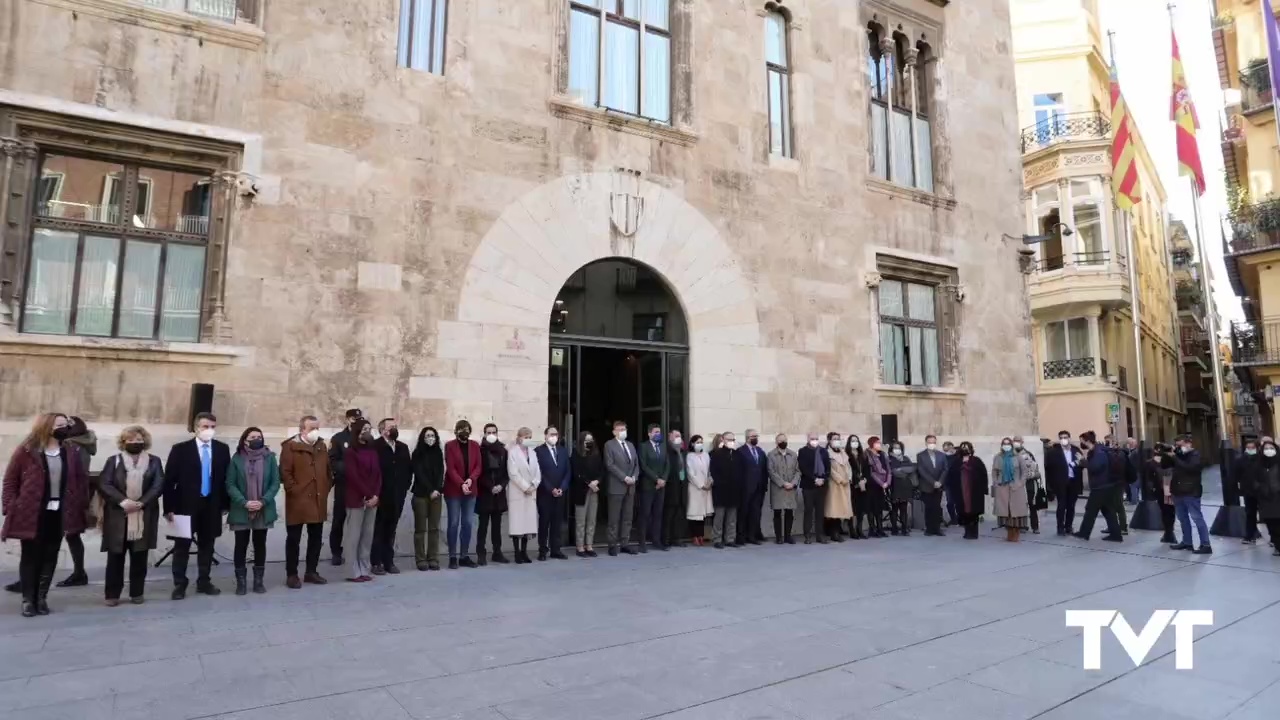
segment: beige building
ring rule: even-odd
[[[1147,441],[1168,440],[1184,430],[1184,406],[1166,224],[1166,196],[1147,150],[1138,137],[1138,165],[1143,198],[1125,218],[1116,208],[1111,187],[1109,70],[1094,0],[1074,4],[1049,0],[1013,0],[1012,17],[1023,169],[1025,233],[1053,237],[1035,247],[1035,264],[1027,282],[1032,313],[1039,427],[1044,435],[1110,430],[1109,405],[1120,405],[1115,431],[1123,436],[1139,437],[1138,382],[1145,385]],[[1144,373],[1138,377],[1132,315],[1129,263],[1136,263]],[[1126,232],[1132,233],[1135,257],[1129,257]]]
[[[5,155],[0,206],[0,437],[9,449],[35,413],[54,409],[83,416],[103,433],[135,420],[150,425],[164,444],[185,436],[192,384],[211,384],[224,438],[252,423],[279,440],[304,412],[336,425],[346,407],[450,431],[455,420],[606,432],[609,421],[656,422],[707,435],[726,429],[894,434],[918,445],[928,431],[990,447],[1004,434],[1035,435],[1027,307],[1018,256],[1019,181],[1008,8],[1004,0],[785,0],[710,5],[682,0],[545,0],[541,2],[202,0],[15,0],[0,38],[0,129]]]

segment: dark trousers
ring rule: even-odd
[[[343,531],[346,517],[345,496],[345,482],[340,479],[335,481],[332,493],[333,502],[329,540],[330,549],[332,557],[341,557],[343,553]]]
[[[55,570],[62,540],[62,519],[60,511],[43,510],[39,516],[36,537],[31,540],[21,540],[20,545],[21,551],[19,567],[20,586],[24,601],[36,603],[37,597],[47,592]]]
[[[1090,536],[1098,514],[1102,514],[1107,525],[1107,535],[1120,535],[1120,526],[1114,511],[1115,501],[1118,496],[1119,486],[1108,487],[1091,489],[1090,494],[1087,500],[1083,519],[1078,533],[1086,538]]]
[[[394,546],[398,523],[403,510],[406,495],[402,492],[398,493],[394,491],[380,498],[375,519],[374,535],[371,550],[370,563],[373,567],[390,565],[394,564],[395,551]]]
[[[538,544],[540,553],[546,552],[559,553],[561,549],[561,536],[565,515],[565,508],[566,498],[562,496],[558,498],[553,496],[548,492],[539,491],[536,499],[538,514]]]
[[[488,532],[495,555],[501,552],[502,541],[501,536],[502,512],[479,512],[478,517],[478,528],[476,536],[476,550],[478,554],[486,553],[486,534]],[[539,521],[540,531],[542,526],[541,516],[542,510],[540,505],[539,509],[540,517]]]
[[[286,526],[286,566],[287,576],[294,577],[298,575],[298,569],[302,531],[305,527],[307,534],[306,573],[313,574],[318,572],[318,566],[323,540],[323,523],[306,523]]]
[[[664,544],[668,546],[684,543],[688,536],[687,525],[687,488],[682,482],[664,487],[665,501],[662,525],[662,536]]]
[[[753,497],[751,512],[752,533],[747,538],[759,541],[764,541],[762,529],[762,518],[764,503],[768,493],[768,482],[764,481],[760,486]]]
[[[775,509],[773,512],[773,528],[776,539],[784,541],[791,538],[794,520],[794,510],[789,509],[781,510]]]
[[[764,482],[754,486],[746,486],[743,501],[739,506],[736,533],[736,542],[741,543],[759,540],[763,498],[766,491]]]
[[[1265,523],[1267,527],[1269,536],[1272,543],[1280,542],[1280,520],[1266,520]]]
[[[197,546],[198,585],[208,584],[212,567],[215,541],[221,529],[222,513],[216,503],[203,498],[197,501],[191,519],[192,528],[194,539],[175,539],[172,554],[172,573],[175,586],[185,588],[188,583],[187,571],[192,543]]]
[[[245,569],[248,548],[251,538],[253,543],[254,555],[253,564],[255,568],[265,568],[266,550],[266,541],[267,529],[255,529],[235,530],[234,535],[234,565],[236,569]]]
[[[148,567],[149,550],[143,550],[114,553],[108,553],[105,575],[105,598],[109,600],[119,600],[124,586],[124,567],[127,559],[129,566],[129,598],[137,598],[143,596]]]
[[[85,547],[80,533],[66,535],[66,542],[73,564],[73,574],[78,575],[85,575],[84,564]]]
[[[1127,532],[1128,528],[1127,510],[1124,497],[1125,486],[1121,485],[1115,485],[1109,490],[1110,494],[1110,503],[1112,511],[1115,515],[1121,532]]]
[[[1159,505],[1161,513],[1161,520],[1165,539],[1170,542],[1174,542],[1174,528],[1176,517],[1176,507],[1172,504],[1161,501]]]
[[[921,495],[924,507],[924,512],[925,532],[929,534],[940,534],[943,515],[942,505],[943,497],[943,492],[934,490],[934,492],[923,493]]]
[[[660,548],[662,545],[662,524],[665,499],[665,489],[647,488],[638,491],[638,514],[637,521],[640,543],[642,547],[647,540]]]
[[[908,518],[908,511],[909,501],[894,501],[890,508],[890,516],[891,526],[894,531],[899,531],[905,534],[910,531],[910,526]]]
[[[803,514],[803,533],[807,541],[814,541],[823,532],[826,486],[821,487],[816,486],[802,489],[802,500],[804,505]]]
[[[1036,483],[1028,482],[1026,488],[1028,507],[1030,514],[1030,526],[1033,532],[1038,532],[1040,525],[1039,510],[1035,507],[1036,493]]]
[[[1059,532],[1068,533],[1074,532],[1075,525],[1074,525],[1076,505],[1079,496],[1075,493],[1069,492],[1057,494],[1056,514],[1057,520],[1057,528]]]
[[[1258,527],[1258,502],[1256,497],[1250,496],[1244,496],[1243,500],[1246,515],[1245,524],[1245,540],[1255,540],[1261,537]]]

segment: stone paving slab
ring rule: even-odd
[[[820,546],[774,546],[721,551],[691,548],[647,555],[389,576],[367,584],[285,589],[281,564],[268,565],[268,595],[202,597],[172,603],[166,573],[154,571],[145,606],[102,607],[100,572],[91,587],[51,591],[51,617],[19,618],[16,596],[0,598],[0,716],[76,720],[256,718],[526,720],[589,718],[848,720],[965,717],[1071,720],[1092,715],[1245,720],[1274,717],[1280,694],[1280,565],[1267,548],[1220,539],[1210,558],[1175,552],[1158,543],[1158,534],[1135,531],[1122,546],[1039,535],[1013,546],[988,533],[978,542],[918,536]],[[1065,627],[1063,610],[1119,609],[1137,626],[1157,608],[1213,609],[1215,626],[1197,630],[1195,671],[1174,669],[1172,632],[1162,636],[1142,667],[1136,668],[1115,640],[1104,632],[1102,671],[1082,670],[1080,630]],[[229,568],[221,567],[214,579],[229,591]]]

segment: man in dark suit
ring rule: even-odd
[[[687,532],[687,505],[688,501],[685,459],[685,451],[682,434],[679,430],[670,429],[667,439],[669,458],[667,480],[664,490],[665,498],[662,527],[663,545],[664,549],[672,546],[685,547]]]
[[[801,477],[802,500],[804,504],[803,529],[806,544],[812,544],[815,540],[821,544],[825,544],[827,540],[823,527],[825,507],[826,480],[829,469],[829,460],[824,448],[819,447],[818,434],[808,433],[806,446],[798,450],[798,460]]]
[[[337,433],[331,438],[329,446],[329,464],[333,475],[332,482],[332,496],[333,500],[329,541],[332,565],[340,567],[343,563],[343,532],[346,514],[345,499],[345,452],[354,440],[350,431],[353,422],[363,417],[361,409],[351,408],[345,412],[345,429]]]
[[[767,491],[767,455],[758,447],[759,433],[754,429],[747,429],[747,443],[737,450],[740,456],[743,473],[742,501],[739,510],[736,545],[740,547],[748,543],[758,545],[762,543],[761,526],[761,519],[764,495]]]
[[[555,559],[567,559],[561,548],[561,531],[565,516],[565,499],[569,492],[572,476],[569,453],[560,441],[558,428],[551,426],[544,430],[544,444],[536,448],[535,453],[539,466],[541,478],[537,493],[539,561],[545,561],[549,556]]]
[[[215,540],[221,535],[223,516],[228,506],[226,496],[226,477],[231,458],[228,445],[214,439],[217,421],[213,413],[198,413],[195,418],[196,438],[172,446],[165,466],[165,487],[163,495],[163,508],[167,520],[172,521],[177,515],[190,517],[190,526],[198,551],[198,570],[197,593],[217,596],[220,592],[210,580]],[[184,599],[188,584],[187,569],[193,538],[175,538],[172,556],[172,571],[174,582],[172,600]]]
[[[1119,480],[1111,475],[1112,458],[1110,448],[1097,442],[1095,433],[1089,431],[1080,436],[1080,444],[1085,453],[1085,463],[1088,474],[1089,486],[1089,496],[1086,503],[1085,514],[1079,530],[1074,536],[1084,540],[1089,539],[1097,515],[1101,512],[1107,524],[1107,533],[1102,540],[1119,543],[1123,540],[1114,510],[1114,499],[1119,488],[1118,482],[1123,482],[1123,471]]]
[[[1058,435],[1058,443],[1048,448],[1044,456],[1044,473],[1047,492],[1051,499],[1056,498],[1057,536],[1065,536],[1073,533],[1076,503],[1083,489],[1084,458],[1080,449],[1071,443],[1071,437],[1068,431],[1062,430]]]
[[[401,573],[394,561],[394,546],[398,524],[412,480],[412,459],[407,445],[399,440],[398,423],[394,418],[385,418],[378,423],[380,438],[373,444],[378,452],[381,475],[383,483],[375,518],[375,526],[370,559],[372,575],[397,574]]]
[[[935,435],[927,435],[926,440],[926,449],[917,454],[916,461],[918,487],[925,511],[925,536],[944,536],[941,526],[943,513],[942,506],[943,492],[948,466],[948,456],[937,448],[937,441]]]
[[[635,554],[635,550],[629,546],[635,500],[637,478],[640,473],[636,448],[627,439],[626,422],[614,421],[613,426],[613,438],[604,445],[604,457],[607,477],[608,507],[608,554],[615,557],[620,549],[627,554]]]
[[[639,507],[638,520],[640,537],[639,550],[642,554],[647,552],[646,542],[651,542],[659,549],[667,550],[662,541],[662,517],[665,500],[665,487],[670,465],[670,458],[658,424],[651,424],[647,429],[648,440],[639,449],[640,478],[637,493]]]

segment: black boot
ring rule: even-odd
[[[48,592],[53,583],[55,565],[51,564],[42,569],[38,583],[36,603],[35,602],[37,615],[48,615],[51,611],[47,601]]]
[[[17,584],[22,595],[21,613],[23,617],[29,618],[37,616],[36,588],[31,588],[23,589],[21,586],[21,580]]]
[[[56,583],[56,587],[71,587],[84,586],[88,585],[88,576],[82,569],[74,571],[65,579]]]
[[[210,567],[201,567],[197,581],[196,593],[212,596],[220,595],[220,589],[213,585],[210,579]]]
[[[264,594],[266,590],[264,583],[264,579],[265,567],[261,567],[255,566],[253,569],[253,575],[254,577],[252,591],[256,594]]]
[[[236,567],[234,570],[236,585],[235,594],[238,596],[243,596],[247,594],[247,571],[245,567]]]
[[[507,564],[511,561],[499,550],[495,550],[492,555],[492,562],[499,564]]]
[[[488,562],[486,550],[480,549],[482,550],[477,550],[476,556],[478,565],[482,567],[487,566]]]

